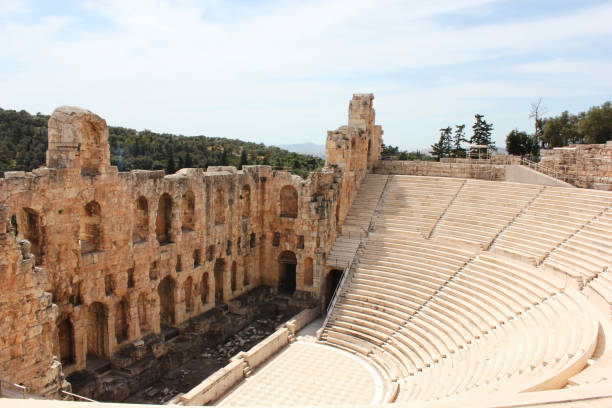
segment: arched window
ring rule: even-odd
[[[95,201],[91,201],[85,206],[80,219],[80,234],[79,234],[81,250],[81,254],[85,254],[98,251],[101,249],[101,209],[99,204]]]
[[[285,251],[280,254],[278,261],[279,263],[279,275],[278,282],[279,292],[285,294],[293,294],[296,288],[296,266],[297,262],[296,257],[294,253],[290,251]]]
[[[182,201],[182,229],[185,231],[190,231],[195,230],[195,194],[191,191],[189,191],[184,194]]]
[[[298,196],[297,192],[293,186],[287,185],[282,188],[280,192],[280,214],[282,217],[297,218],[298,212]]]
[[[37,211],[28,208],[23,208],[23,218],[24,224],[22,229],[23,231],[23,237],[29,241],[31,245],[31,251],[35,258],[36,265],[42,265],[42,243],[43,239],[41,218]]]
[[[74,363],[74,332],[72,324],[68,318],[67,318],[59,323],[58,328],[59,337],[60,355],[60,360],[64,365],[68,365]]]
[[[247,287],[249,284],[250,279],[249,278],[249,260],[247,256],[245,256],[243,260],[243,287]]]
[[[138,312],[139,322],[141,333],[149,330],[147,315],[148,308],[147,306],[145,292],[140,292],[138,299]]]
[[[303,270],[303,281],[305,286],[312,286],[313,284],[313,262],[312,258],[308,257],[304,259]]]
[[[208,301],[209,289],[209,276],[207,272],[205,272],[202,277],[200,284],[200,295],[201,301],[203,305],[206,305]]]
[[[188,277],[185,282],[184,285],[185,307],[188,312],[191,312],[193,309],[193,302],[192,295],[193,281],[191,277]]]
[[[244,185],[242,188],[241,197],[242,217],[249,217],[251,209],[250,210],[251,202],[251,190],[249,185]]]
[[[214,268],[215,290],[215,303],[223,303],[224,299],[224,274],[226,267],[225,260],[222,258],[218,258],[215,262]]]
[[[86,329],[87,337],[87,353],[102,358],[106,358],[107,328],[107,320],[105,308],[100,302],[93,302],[88,308],[86,321],[87,331]]]
[[[147,240],[149,229],[149,217],[148,204],[147,200],[143,195],[136,200],[134,210],[134,219],[133,236],[132,238],[134,243],[143,242]]]
[[[160,244],[172,242],[171,239],[171,229],[172,207],[173,204],[172,199],[167,193],[164,193],[159,200],[157,216],[156,221],[156,231],[157,239]]]
[[[236,261],[233,261],[231,267],[231,288],[232,292],[236,291],[237,287],[237,266]]]
[[[215,224],[225,224],[226,220],[225,213],[226,215],[226,206],[225,191],[223,188],[219,187],[216,192],[214,198],[214,204]]]
[[[170,276],[166,276],[160,283],[158,287],[158,292],[160,304],[160,322],[163,324],[173,325],[175,323],[174,316],[174,311],[175,303],[174,294],[175,282]]]
[[[122,298],[116,305],[115,312],[115,332],[116,340],[117,344],[121,344],[124,341],[128,339],[129,322],[128,315],[128,303],[126,298]]]

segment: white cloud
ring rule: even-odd
[[[467,110],[487,98],[518,98],[533,95],[567,96],[579,92],[586,94],[600,86],[610,87],[610,56],[600,56],[601,66],[576,89],[576,75],[582,75],[592,62],[560,57],[534,63],[531,56],[545,50],[552,53],[578,52],[582,43],[611,36],[611,3],[558,16],[472,27],[442,26],[437,18],[444,14],[480,10],[494,2],[486,0],[416,2],[357,0],[271,2],[259,7],[215,1],[139,1],[105,0],[85,3],[86,12],[95,14],[109,22],[88,30],[86,16],[51,16],[29,23],[0,16],[0,63],[20,68],[5,74],[0,70],[0,106],[48,112],[60,104],[78,104],[98,112],[112,124],[194,134],[198,133],[278,143],[290,137],[322,143],[326,129],[342,125],[346,119],[346,105],[353,91],[375,91],[378,117],[409,126],[437,128],[431,118],[454,109]],[[465,78],[458,64],[487,62],[495,58],[507,58],[513,60],[486,78]],[[548,68],[560,75],[566,74],[563,85],[531,76],[545,74]],[[428,69],[446,67],[441,81],[426,82]],[[421,122],[402,120],[406,115],[415,115]],[[414,79],[405,76],[406,69],[417,74]]]

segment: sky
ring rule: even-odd
[[[363,0],[250,0],[164,1],[134,0],[58,1],[0,0],[0,107],[49,114],[61,104],[84,107],[105,118],[109,125],[188,135],[234,138],[268,144],[309,143],[324,144],[326,132],[346,124],[348,104],[353,93],[374,92],[377,123],[383,126],[385,143],[409,150],[426,149],[439,138],[439,128],[465,123],[469,137],[476,112],[494,125],[493,140],[501,147],[511,129],[531,131],[530,104],[541,99],[547,117],[568,110],[576,113],[612,99],[612,1],[570,0],[540,1],[451,0],[407,1]]]

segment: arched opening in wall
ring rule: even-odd
[[[372,141],[370,138],[368,141],[367,153],[367,157],[368,159],[370,158],[371,146]]]
[[[105,348],[107,332],[107,320],[104,305],[99,302],[94,302],[88,307],[86,327],[87,327],[87,354],[103,359],[106,358],[106,350]]]
[[[225,214],[226,210],[225,190],[223,188],[219,187],[216,191],[214,198],[214,204],[215,224],[219,225],[220,224],[225,224],[226,220]]]
[[[193,281],[191,277],[188,277],[185,282],[184,285],[185,307],[187,312],[191,312],[193,309],[193,302],[192,295]]]
[[[339,222],[340,215],[341,203],[341,199],[338,199],[336,206],[335,214],[336,228],[339,232],[339,230],[340,224],[339,226],[340,220]]]
[[[171,235],[170,237],[172,210],[172,198],[166,193],[164,193],[159,200],[157,216],[156,221],[156,231],[157,239],[160,244],[163,244],[171,242]]]
[[[245,185],[242,187],[241,198],[241,203],[242,217],[248,218],[250,216],[251,198],[251,190],[249,185]]]
[[[182,201],[182,231],[191,231],[195,230],[195,194],[191,191],[189,191],[184,194]]]
[[[147,240],[149,229],[149,220],[148,203],[147,199],[143,195],[136,200],[134,210],[134,221],[133,234],[132,239],[134,243],[143,242]]]
[[[31,245],[31,251],[35,258],[35,265],[42,265],[42,228],[41,217],[36,211],[29,208],[23,208],[23,216],[24,224],[22,229],[23,231],[23,237],[29,241]]]
[[[285,251],[280,254],[278,262],[279,262],[279,270],[278,289],[280,293],[290,295],[294,293],[296,288],[296,268],[297,262],[295,254],[289,251]]]
[[[80,240],[81,254],[85,254],[95,252],[101,250],[101,207],[96,201],[92,201],[87,203],[81,216],[80,221],[80,232],[79,236]]]
[[[14,236],[17,236],[18,234],[18,227],[17,218],[16,214],[12,214],[10,220],[10,225],[11,231]]]
[[[115,313],[115,332],[116,342],[118,345],[127,340],[128,338],[129,323],[128,314],[128,304],[127,299],[123,298],[116,304]]]
[[[224,276],[224,272],[226,268],[225,261],[223,258],[218,258],[215,262],[214,268],[215,290],[215,302],[219,304],[223,303],[224,297],[223,295],[224,291],[224,284],[223,280]]]
[[[106,125],[104,122],[88,120],[84,125],[80,133],[82,139],[79,145],[81,166],[81,173],[84,175],[96,175],[100,173],[101,168],[104,164],[104,154],[101,135],[105,131]],[[109,149],[107,145],[105,149]]]
[[[200,284],[200,296],[202,304],[205,305],[208,303],[209,289],[209,276],[208,272],[205,272],[202,277]]]
[[[139,324],[141,333],[145,332],[149,330],[147,315],[147,310],[148,310],[146,302],[146,297],[144,293],[140,293],[138,299],[138,310]]]
[[[306,257],[304,261],[303,268],[303,281],[305,286],[312,286],[313,284],[313,261],[311,257]]]
[[[236,291],[237,287],[237,265],[236,261],[233,261],[231,267],[231,288],[232,292]]]
[[[298,212],[298,196],[297,192],[293,186],[287,185],[281,189],[280,194],[280,214],[282,217],[297,218]]]
[[[243,287],[247,287],[249,284],[250,279],[249,278],[249,261],[248,257],[244,257],[243,262]]]
[[[174,308],[175,304],[174,297],[175,282],[170,276],[166,276],[159,284],[158,288],[158,292],[160,303],[160,323],[168,325],[174,325]]]
[[[74,334],[73,325],[67,317],[59,323],[58,328],[59,339],[60,353],[60,361],[64,366],[69,365],[74,363]]]
[[[327,277],[326,288],[326,308],[328,307],[331,300],[337,287],[341,280],[343,271],[334,269],[335,270],[331,270]]]

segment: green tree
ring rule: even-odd
[[[455,130],[453,134],[453,151],[452,156],[458,158],[464,158],[466,155],[466,150],[462,147],[462,143],[469,141],[465,137],[465,123],[460,125],[455,125]]]
[[[484,119],[484,115],[479,114],[475,114],[475,122],[472,127],[473,131],[473,134],[469,141],[471,144],[475,145],[486,146],[495,149],[495,147],[491,140],[491,136],[493,128],[493,125],[489,123]],[[488,148],[478,148],[479,157],[482,154],[486,155]]]
[[[600,106],[591,107],[581,119],[578,124],[578,131],[582,137],[585,143],[593,144],[596,143],[604,143],[609,140],[612,140],[612,105],[610,101],[608,101]]]
[[[442,157],[450,157],[453,149],[452,146],[452,128],[450,127],[440,129],[440,136],[438,142],[432,145],[431,146],[432,150],[432,154],[438,162]]]
[[[549,118],[544,121],[542,136],[542,141],[543,145],[549,148],[565,146],[571,143],[579,143],[583,140],[578,130],[579,116],[569,114],[568,111],[564,111],[560,116]]]

